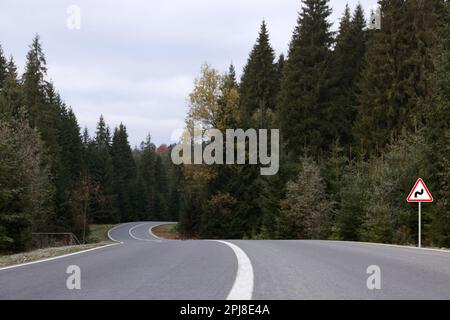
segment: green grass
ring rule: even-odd
[[[157,228],[161,230],[163,231],[170,232],[177,232],[178,230],[178,225],[176,224],[164,224],[166,225],[162,225]]]
[[[111,244],[113,242],[108,237],[108,231],[116,225],[90,225],[90,234],[87,238],[87,244],[74,246],[70,246],[40,249],[22,253],[7,255],[0,255],[0,267],[4,267],[49,258],[67,254]]]
[[[110,240],[108,237],[108,231],[112,228],[116,226],[114,225],[106,224],[108,225],[90,225],[90,233],[88,237],[87,238],[87,242],[90,243],[109,242]]]

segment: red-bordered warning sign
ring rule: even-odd
[[[419,178],[412,190],[407,199],[408,202],[413,203],[429,203],[434,201],[434,200],[425,183],[423,179]]]

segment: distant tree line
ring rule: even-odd
[[[89,232],[89,223],[114,223],[143,220],[176,220],[178,216],[179,193],[177,187],[178,171],[169,160],[169,147],[157,149],[149,137],[139,148],[131,149],[126,129],[122,124],[111,132],[102,116],[99,121],[95,135],[91,138],[86,129],[82,135],[76,117],[71,108],[66,105],[46,75],[47,69],[45,56],[42,50],[39,36],[35,36],[29,50],[24,74],[19,77],[13,58],[6,59],[0,46],[0,252],[16,252],[30,249],[32,232],[72,232],[80,239],[85,239]]]
[[[180,229],[186,236],[225,238],[326,239],[353,240],[405,244],[415,244],[417,237],[417,206],[406,203],[406,196],[418,177],[425,178],[436,199],[435,204],[425,206],[424,237],[427,245],[450,247],[450,47],[449,2],[442,0],[381,0],[381,29],[368,29],[363,7],[359,4],[353,12],[347,5],[337,32],[333,32],[329,20],[332,11],[327,0],[303,0],[286,59],[283,55],[277,58],[270,44],[268,27],[264,21],[239,83],[233,66],[224,74],[205,64],[190,96],[186,126],[189,130],[196,123],[206,128],[280,128],[282,137],[281,170],[277,177],[261,177],[256,166],[182,166]]]

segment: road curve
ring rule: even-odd
[[[122,243],[117,245],[59,259],[0,271],[0,299],[137,299],[168,299],[219,300],[227,297],[234,283],[238,266],[233,251],[222,244],[208,241],[160,241],[149,234],[149,229],[156,223],[130,223],[119,226],[110,232],[111,239]],[[78,265],[81,271],[81,290],[68,290],[66,286],[67,275],[66,270],[69,265]]]
[[[116,241],[117,245],[49,261],[4,270],[0,269],[0,299],[128,299],[221,300],[240,296],[257,300],[274,299],[300,300],[307,299],[363,299],[367,300],[390,299],[450,299],[450,253],[366,244],[324,241],[179,241],[161,240],[152,236],[148,230],[158,223],[145,222],[124,224],[110,231],[110,237]],[[67,276],[66,270],[69,265],[78,265],[81,270],[81,290],[67,290],[66,285]],[[367,268],[374,265],[381,269],[381,290],[368,290],[367,285]]]

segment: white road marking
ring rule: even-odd
[[[108,247],[120,245],[122,243],[113,243],[115,244],[111,244],[86,250],[80,251],[73,253],[63,255],[44,259],[25,263],[12,266],[11,266],[0,268],[0,271],[16,268],[35,264],[51,261],[60,259],[85,253],[97,250],[106,248]]]
[[[228,295],[227,300],[250,300],[252,299],[254,284],[254,277],[253,268],[250,260],[246,253],[240,248],[236,245],[232,243],[224,241],[215,240],[215,241],[226,245],[232,249],[236,256],[238,261],[238,269],[235,281],[231,290]]]
[[[123,244],[123,242],[115,239],[111,236],[110,232],[114,230],[119,227],[124,226],[122,225],[118,225],[108,230],[107,235],[110,240],[117,243]]]
[[[147,223],[143,223],[138,225],[137,225],[130,228],[128,234],[129,232],[130,237],[136,240],[140,241],[151,242],[155,242],[159,243],[163,241],[161,240],[144,239],[136,237],[133,233],[133,229],[134,230],[137,228],[149,224]]]
[[[167,240],[169,239],[164,239],[156,235],[152,232],[153,229],[160,226],[168,224],[174,224],[172,223],[160,223],[162,224],[155,225],[151,227],[150,226],[149,233],[150,235],[155,238],[161,240]]]

